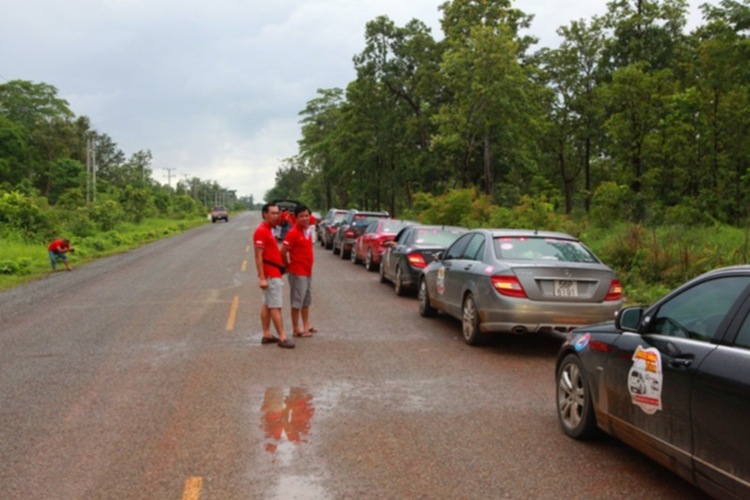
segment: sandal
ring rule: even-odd
[[[294,342],[287,338],[278,342],[278,346],[284,348],[294,348],[295,346]]]
[[[262,337],[261,344],[265,345],[267,344],[278,343],[279,341],[280,340],[276,337],[264,337],[266,336]]]
[[[313,333],[317,333],[318,331],[318,329],[314,327],[310,327],[310,328],[307,333],[311,334]]]

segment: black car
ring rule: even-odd
[[[337,227],[333,241],[333,253],[338,255],[343,259],[347,259],[356,238],[363,233],[367,226],[374,220],[378,218],[390,218],[389,212],[383,211],[361,211],[354,209],[350,209],[346,214],[344,218]]]
[[[389,242],[381,258],[380,267],[380,282],[385,283],[391,281],[395,286],[395,290],[398,295],[405,295],[408,291],[416,289],[421,271],[451,245],[458,238],[468,230],[462,227],[429,225],[412,225],[404,228],[398,233],[393,241]]]
[[[333,240],[338,226],[344,218],[346,216],[347,210],[331,208],[323,219],[319,221],[316,227],[317,235],[320,245],[327,249],[331,249],[333,246]]]
[[[600,430],[619,438],[715,497],[750,498],[750,266],[737,266],[712,271],[687,282],[650,307],[627,307],[621,310],[614,321],[577,329],[571,332],[559,353],[556,365],[557,411],[562,430],[575,439],[591,438]]]

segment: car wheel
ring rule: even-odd
[[[403,284],[403,274],[401,268],[401,266],[397,266],[396,271],[395,277],[394,286],[395,291],[398,296],[402,296],[406,295],[406,290]]]
[[[339,250],[335,243],[335,239],[332,244],[332,250],[334,255],[339,255]]]
[[[352,264],[356,265],[360,262],[359,261],[357,258],[357,252],[356,252],[354,247],[353,246],[350,252],[350,262],[351,260]]]
[[[421,278],[419,282],[418,294],[419,304],[419,312],[421,316],[426,317],[435,317],[438,311],[431,305],[428,293],[427,286],[425,278]]]
[[[344,260],[349,256],[346,251],[343,243],[342,242],[340,250],[340,254],[339,254],[341,259]]]
[[[380,282],[382,283],[386,283],[389,281],[388,280],[385,275],[385,261],[381,260],[379,268],[379,272]]]
[[[580,360],[575,354],[569,354],[561,362],[556,376],[557,396],[556,400],[559,421],[564,432],[569,436],[576,439],[587,439],[593,437],[597,434],[596,420],[591,399],[591,392],[588,381]]]
[[[479,317],[475,302],[471,294],[467,294],[464,300],[462,308],[462,331],[465,342],[470,345],[475,345],[478,343],[480,335],[479,326]]]
[[[216,223],[216,219],[212,219],[212,223]]]
[[[366,257],[365,264],[364,264],[367,271],[371,271],[369,272],[375,271],[375,266],[373,260],[372,251],[368,250]]]

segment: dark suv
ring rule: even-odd
[[[218,220],[223,220],[224,222],[228,222],[228,213],[226,209],[222,206],[214,206],[211,212],[211,220],[213,224]]]
[[[332,249],[334,236],[339,223],[343,220],[347,212],[348,211],[342,209],[332,208],[327,213],[325,217],[317,224],[316,229],[321,246],[327,249]]]
[[[390,218],[389,212],[384,211],[374,212],[351,209],[346,214],[344,218],[336,230],[333,241],[333,253],[340,255],[341,259],[345,259],[349,257],[349,253],[356,238],[363,233],[367,226],[374,220],[380,218]]]

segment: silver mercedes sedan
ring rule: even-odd
[[[528,230],[498,229],[478,229],[464,234],[422,271],[418,282],[419,311],[422,316],[431,317],[441,311],[461,320],[464,340],[471,345],[476,344],[483,333],[496,332],[519,334],[542,331],[564,333],[581,326],[611,320],[622,305],[622,285],[614,271],[604,264],[578,239],[563,233]]]

